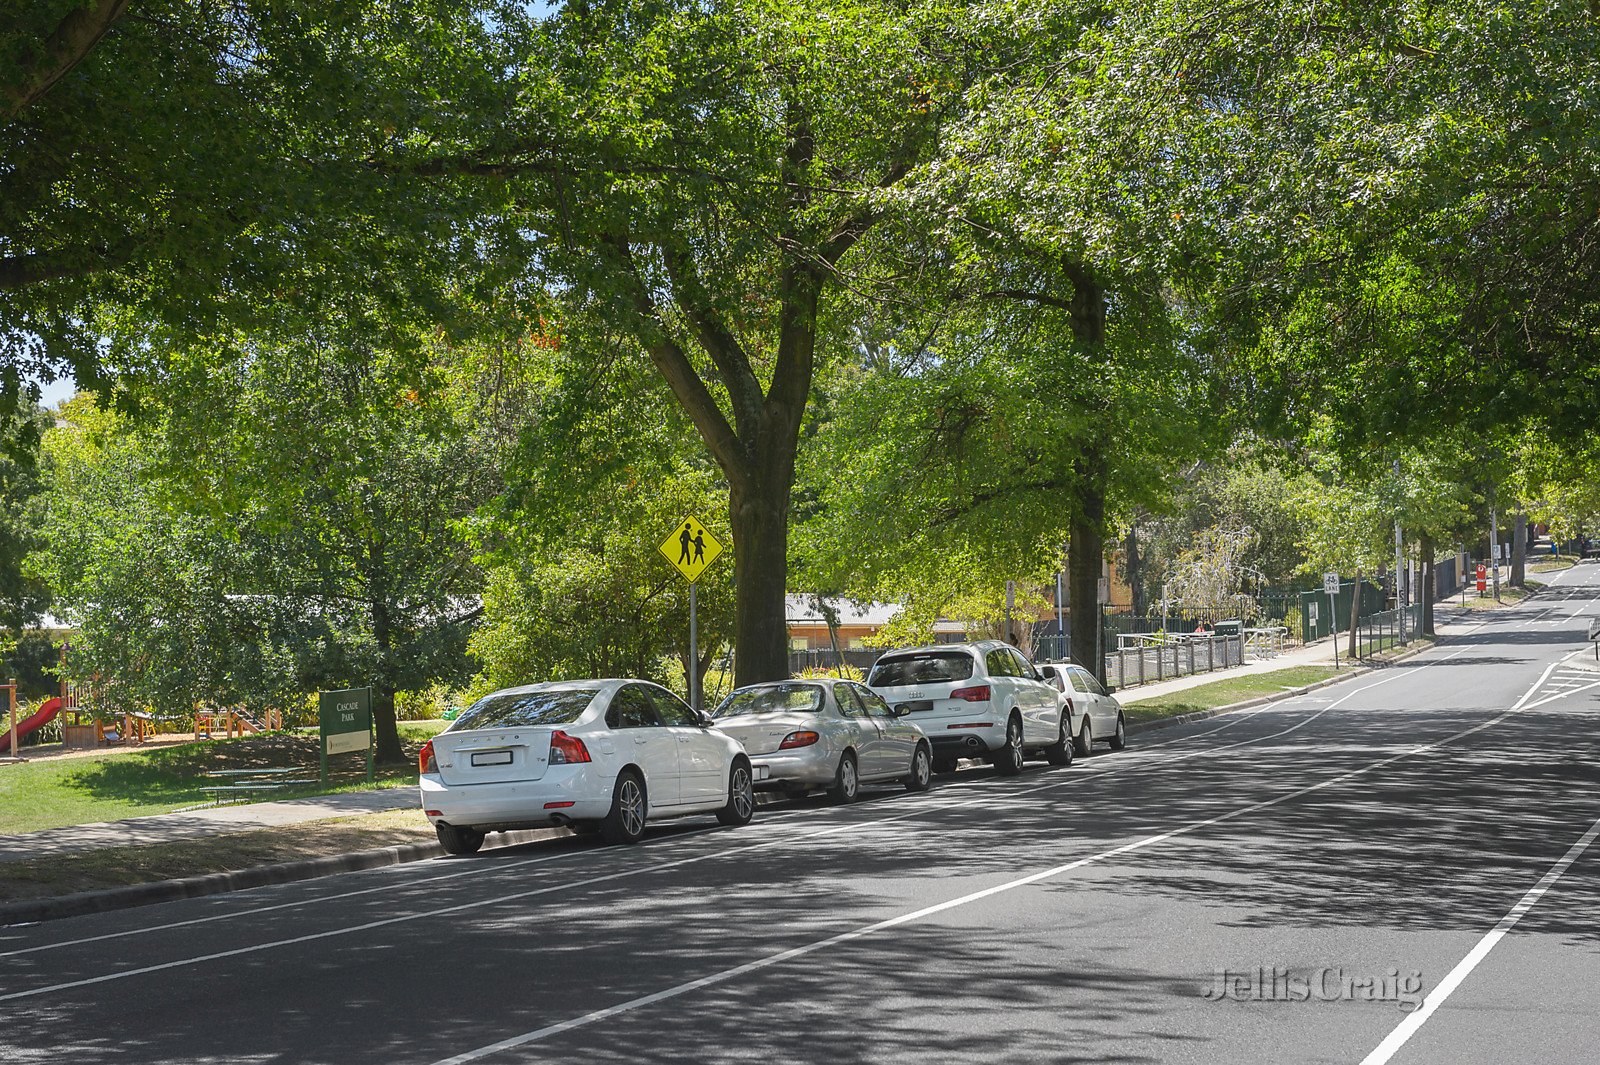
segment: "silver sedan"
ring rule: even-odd
[[[761,782],[758,787],[800,794],[822,787],[835,802],[854,802],[863,783],[898,781],[911,791],[925,791],[931,786],[932,750],[921,729],[893,710],[882,698],[863,685],[848,681],[796,680],[753,685],[735,690],[713,712],[714,726],[742,743]]]

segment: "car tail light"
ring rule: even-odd
[[[590,755],[582,740],[558,730],[554,732],[551,737],[548,762],[552,765],[561,764],[588,763],[592,761]]]
[[[789,733],[779,745],[779,749],[791,749],[814,745],[819,741],[820,737],[818,732],[807,730],[803,730]]]
[[[419,751],[418,762],[420,775],[437,771],[433,740],[428,740]]]
[[[988,702],[991,698],[991,688],[988,684],[955,689],[948,696],[952,699],[971,702]]]

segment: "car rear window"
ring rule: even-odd
[[[871,687],[893,687],[920,684],[928,684],[969,679],[973,674],[973,658],[965,652],[933,652],[881,659],[874,667],[868,682]]]
[[[488,728],[560,725],[574,722],[583,714],[598,693],[599,688],[564,688],[553,690],[526,692],[494,693],[484,697],[462,712],[448,730],[452,732]]]
[[[822,707],[822,692],[817,686],[809,684],[780,684],[736,690],[714,710],[712,716],[719,719],[751,714],[795,712],[815,712]]]

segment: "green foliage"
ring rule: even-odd
[[[156,0],[139,4],[6,0],[0,8],[0,269],[0,371],[21,368],[45,376],[69,366],[84,387],[103,379],[104,338],[126,317],[194,340],[228,328],[254,328],[296,317],[301,308],[336,303],[354,279],[390,319],[448,315],[454,302],[444,278],[466,281],[484,265],[477,252],[497,242],[498,215],[468,187],[421,165],[443,145],[489,137],[505,107],[493,5],[410,0],[381,6],[324,0],[214,4],[193,0]],[[102,16],[105,25],[61,53],[45,43],[72,18]],[[137,359],[137,344],[114,357]]]
[[[39,470],[39,449],[48,416],[29,401],[13,411],[7,409],[4,396],[0,394],[0,631],[19,628],[37,621],[49,602],[48,588],[26,574],[24,563],[27,555],[39,543],[33,502],[45,486]]]
[[[287,707],[311,689],[374,684],[380,737],[393,726],[385,700],[390,693],[466,677],[465,632],[477,613],[478,576],[457,526],[496,481],[497,456],[477,431],[466,396],[437,382],[425,392],[410,386],[411,362],[309,336],[296,344],[222,339],[210,346],[165,352],[172,400],[131,423],[81,395],[64,410],[65,425],[46,438],[55,465],[46,523],[48,545],[36,562],[83,629],[69,666],[79,679],[95,678],[96,696],[110,709],[155,709],[170,716],[186,715],[199,702]]]
[[[59,652],[48,636],[38,632],[26,632],[16,639],[9,641],[0,636],[0,677],[7,679],[16,678],[19,700],[40,700],[58,693],[59,683],[57,672]]]
[[[687,656],[688,587],[657,549],[687,515],[701,519],[726,546],[732,537],[718,516],[725,505],[725,486],[699,455],[692,429],[656,380],[632,362],[619,359],[596,371],[602,346],[627,342],[607,337],[591,320],[580,320],[528,367],[523,382],[529,417],[509,466],[509,489],[502,499],[488,502],[472,525],[488,574],[484,594],[484,620],[470,644],[482,668],[474,691],[568,677],[636,676],[669,681],[668,658]],[[733,591],[731,559],[723,558],[702,575],[697,590],[702,674],[732,635]]]

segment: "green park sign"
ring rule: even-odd
[[[366,752],[367,781],[372,782],[374,774],[372,733],[371,688],[359,688],[321,692],[319,700],[321,782],[327,783],[327,761],[330,756],[349,753]]]

